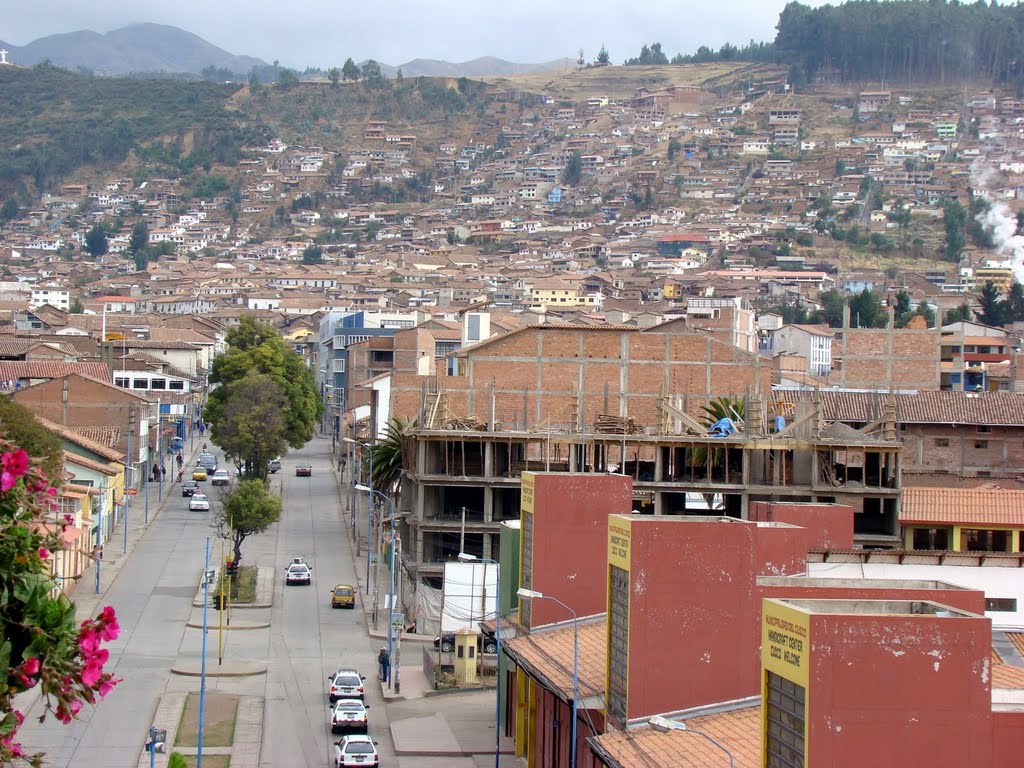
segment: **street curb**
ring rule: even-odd
[[[268,622],[263,623],[256,623],[244,625],[229,625],[225,624],[223,627],[224,630],[246,631],[264,629],[268,628],[272,625]],[[190,621],[186,623],[187,628],[202,629],[204,624],[198,622]],[[207,622],[207,630],[217,630],[221,628],[219,622],[211,624]]]
[[[232,662],[233,669],[227,670],[222,666],[208,664],[205,673],[205,677],[222,677],[226,678],[256,676],[266,674],[268,670],[268,664],[261,662]],[[171,674],[187,677],[199,677],[203,674],[200,662],[194,664],[171,666]]]
[[[477,693],[483,691],[495,691],[495,686],[484,686],[473,688],[455,688],[447,689],[425,690],[423,693],[423,698],[429,698],[437,696],[445,696],[466,693]]]

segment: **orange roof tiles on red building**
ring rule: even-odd
[[[904,489],[899,518],[900,524],[959,524],[975,526],[1024,526],[1024,491],[995,488],[945,488],[909,487]]]
[[[571,700],[573,688],[573,629],[571,625],[564,628],[536,632],[510,640],[502,645],[517,662],[530,672],[549,682],[551,688],[565,698]],[[606,667],[606,641],[607,623],[603,618],[592,622],[581,621],[579,625],[578,684],[580,698],[604,695]]]

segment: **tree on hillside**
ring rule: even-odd
[[[854,328],[884,328],[888,323],[888,314],[882,304],[880,296],[866,287],[861,293],[849,299],[850,325]]]
[[[15,198],[9,196],[5,201],[1,207],[0,205],[0,223],[5,223],[18,217],[19,207]]]
[[[360,76],[360,70],[357,64],[356,65],[352,58],[347,58],[342,67],[342,76],[345,81],[351,81],[358,80]]]
[[[580,183],[582,175],[582,156],[579,150],[573,150],[570,154],[563,172],[562,178],[563,182],[571,186],[574,186]]]
[[[223,531],[222,535],[232,541],[233,563],[240,563],[242,558],[242,545],[248,537],[262,533],[280,519],[283,507],[281,497],[268,491],[265,482],[261,479],[245,479],[240,481],[224,495],[220,512],[216,520],[216,526]]]
[[[379,63],[370,58],[363,66],[361,70],[361,76],[368,86],[378,85],[384,80],[384,76],[380,67]]]
[[[310,244],[304,249],[302,259],[303,263],[307,265],[315,265],[323,263],[323,248],[314,244]]]
[[[39,460],[42,468],[52,485],[59,487],[62,483],[63,461],[63,442],[57,435],[43,427],[32,411],[17,403],[7,396],[0,395],[0,433]]]
[[[947,259],[954,262],[958,261],[965,245],[965,237],[964,232],[966,221],[966,212],[963,206],[956,200],[948,200],[943,207],[943,222],[945,233],[945,254]]]
[[[845,302],[843,295],[835,288],[820,292],[818,299],[821,308],[813,313],[810,319],[814,323],[824,323],[831,327],[842,327]]]
[[[285,414],[288,404],[284,391],[270,376],[250,370],[244,378],[225,385],[226,392],[223,400],[222,417],[217,434],[217,442],[229,460],[233,461],[241,474],[248,478],[265,478],[267,461],[282,454],[287,449]]]
[[[214,441],[218,443],[226,426],[225,403],[232,389],[229,385],[244,378],[251,372],[266,374],[281,388],[286,398],[284,438],[291,447],[299,448],[311,439],[314,427],[322,415],[323,406],[312,370],[306,366],[301,356],[291,349],[273,326],[244,315],[238,325],[227,333],[228,350],[214,359],[209,379],[211,384],[219,384],[211,392],[204,412]]]
[[[133,227],[128,246],[128,253],[131,257],[148,245],[149,239],[149,228],[145,221],[138,221]]]
[[[946,311],[943,316],[943,325],[947,325],[962,322],[969,322],[973,320],[973,314],[970,307],[969,302],[966,301],[957,307]]]
[[[87,252],[94,258],[104,255],[108,252],[109,247],[106,229],[100,224],[95,224],[87,233],[85,237],[85,247]]]
[[[894,223],[898,226],[899,240],[899,245],[901,252],[906,253],[906,233],[911,221],[912,217],[910,209],[899,199],[886,214],[887,220]]]
[[[601,64],[610,64],[610,54],[604,45],[602,44],[597,56],[597,62]]]
[[[981,292],[979,298],[979,310],[977,314],[979,322],[989,326],[1000,327],[1005,324],[1004,311],[1004,305],[1000,298],[999,291],[992,282],[987,282]]]
[[[337,87],[339,83],[341,76],[341,71],[337,67],[333,67],[329,69],[327,75],[332,87]]]

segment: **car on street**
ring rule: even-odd
[[[332,591],[331,604],[332,608],[337,608],[342,607],[351,608],[355,608],[355,590],[351,585],[345,584],[338,584]]]
[[[210,507],[209,497],[203,493],[197,492],[192,495],[189,502],[189,511],[209,511]]]
[[[329,699],[332,704],[340,699],[364,699],[365,693],[365,679],[358,671],[348,668],[342,668],[328,678],[329,684]]]
[[[192,476],[192,480],[201,482],[207,480],[208,476],[206,468],[201,466],[197,466],[193,469]]]
[[[203,452],[197,455],[197,464],[202,466],[207,469],[208,472],[212,473],[217,468],[218,464],[216,457],[212,454],[207,452]]]
[[[281,459],[280,457],[276,457],[269,460],[267,466],[269,473],[275,473],[281,470],[282,466]]]
[[[435,636],[433,643],[434,648],[446,652],[451,652],[455,650],[455,635],[452,633],[446,633],[439,636]],[[497,652],[497,638],[492,634],[478,635],[477,647],[484,653],[492,654]]]
[[[349,735],[335,743],[335,761],[337,768],[346,768],[350,766],[379,766],[379,757],[376,747],[376,743],[366,735]]]
[[[310,464],[296,464],[295,475],[298,476],[310,477],[312,472],[312,468]]]
[[[216,486],[225,486],[230,484],[231,480],[231,476],[229,471],[225,469],[219,469],[214,471],[211,477],[211,485]]]
[[[361,699],[339,699],[332,705],[331,720],[331,733],[351,732],[367,734],[368,730],[368,707]]]
[[[286,570],[286,585],[299,584],[311,585],[311,577],[312,569],[304,562],[302,558],[295,558]]]
[[[194,480],[184,480],[181,485],[181,495],[184,497],[190,497],[199,490],[198,482]]]

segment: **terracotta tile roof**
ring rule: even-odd
[[[120,445],[121,429],[117,426],[74,426],[68,428],[74,433],[89,440],[111,449],[115,449]]]
[[[610,764],[624,768],[704,768],[727,764],[724,752],[702,736],[684,731],[670,731],[662,734],[649,726],[620,732],[607,733],[591,740],[598,748],[603,757],[611,758]],[[751,706],[746,708],[688,719],[687,725],[715,739],[731,754],[736,768],[761,768],[761,706]]]
[[[1014,632],[1005,633],[1010,641],[1023,656],[1024,654],[1024,633]]]
[[[125,457],[121,452],[89,439],[62,425],[37,416],[37,421],[45,428],[55,433],[62,438],[93,452],[111,461],[124,462]]]
[[[909,487],[903,489],[899,520],[903,524],[935,523],[940,524],[961,524],[971,526],[1024,526],[1024,491],[995,488],[947,488]]]
[[[0,361],[0,381],[22,380],[29,379],[55,379],[77,373],[109,383],[113,382],[106,364],[96,362],[90,363],[38,361]]]
[[[1002,689],[1024,689],[1024,668],[1001,663],[992,665],[992,687]]]
[[[998,392],[973,393],[949,391],[920,391],[914,394],[894,394],[897,421],[904,424],[923,423],[1024,426],[1024,393]],[[869,422],[881,416],[888,394],[879,393],[819,391],[823,419],[832,421],[853,422]],[[790,401],[812,402],[815,393],[806,391],[779,391],[778,395]]]
[[[568,627],[538,632],[514,638],[503,645],[509,655],[519,664],[563,699],[571,701],[573,690],[573,627]],[[581,621],[579,625],[578,686],[580,698],[604,695],[606,668],[606,619],[591,622]]]

